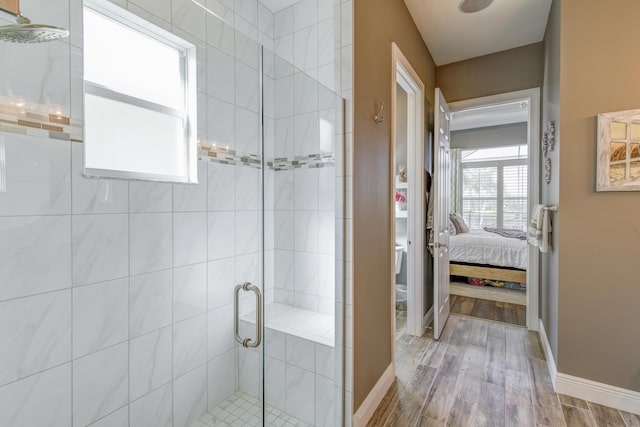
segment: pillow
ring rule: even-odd
[[[465,233],[469,232],[469,228],[460,214],[454,213],[450,213],[449,216],[454,225],[456,229],[457,234]]]
[[[451,219],[450,217],[448,220],[448,228],[450,236],[456,235],[457,234],[457,230],[455,226],[455,225]]]

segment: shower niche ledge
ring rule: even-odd
[[[268,303],[265,308],[265,329],[283,333],[330,347],[335,347],[335,338],[334,315],[327,314],[278,303]],[[244,336],[251,336],[254,332],[256,315],[255,311],[245,315],[240,318],[240,327],[244,334],[249,334]]]

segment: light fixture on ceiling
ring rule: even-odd
[[[466,13],[473,13],[478,12],[488,7],[494,0],[461,0],[458,7],[461,12]]]

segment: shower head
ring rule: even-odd
[[[20,14],[16,14],[11,11],[0,9],[12,14],[16,17],[17,24],[0,26],[0,41],[19,43],[37,43],[46,42],[67,37],[69,34],[68,30],[53,26],[34,24],[27,18]]]

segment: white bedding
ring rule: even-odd
[[[489,265],[522,269],[526,269],[528,262],[528,248],[526,240],[522,240],[503,237],[497,234],[488,232],[483,230],[471,230],[471,232],[450,236],[449,247],[450,262],[460,262]]]

